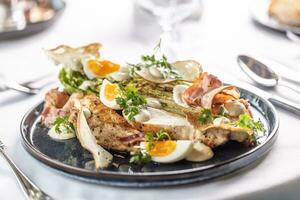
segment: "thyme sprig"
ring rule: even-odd
[[[178,78],[180,77],[178,73],[174,68],[172,64],[168,61],[167,57],[162,53],[161,52],[161,39],[158,44],[155,46],[153,54],[147,55],[143,55],[141,56],[141,60],[140,62],[136,64],[128,63],[128,64],[130,68],[130,75],[133,76],[135,72],[135,71],[139,71],[143,69],[144,68],[156,67],[161,73],[165,79],[169,77],[172,78]]]

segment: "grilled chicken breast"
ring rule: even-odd
[[[107,149],[111,149],[119,151],[132,151],[133,147],[137,140],[141,139],[141,133],[137,130],[132,127],[123,117],[114,110],[107,107],[102,104],[97,96],[93,95],[85,95],[80,101],[80,105],[90,110],[91,114],[87,119],[90,128],[97,141],[97,143]],[[74,122],[78,113],[79,109],[74,106],[70,113],[70,120]]]
[[[53,121],[56,117],[61,116],[69,115],[69,121],[76,125],[77,116],[79,111],[81,107],[87,107],[91,112],[91,114],[87,120],[90,128],[97,141],[97,143],[105,148],[120,151],[131,151],[134,144],[142,139],[142,135],[139,131],[135,129],[120,115],[116,111],[104,106],[96,95],[84,95],[81,93],[75,93],[70,96],[66,93],[57,89],[53,89],[46,94],[44,109],[42,113],[42,121],[46,126],[51,127]]]

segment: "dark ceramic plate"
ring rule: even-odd
[[[40,32],[44,30],[53,24],[61,15],[64,10],[66,5],[64,1],[60,0],[50,0],[51,9],[54,11],[54,15],[50,18],[45,20],[41,20],[34,22],[29,21],[29,19],[27,19],[27,23],[26,25],[23,29],[19,30],[12,30],[8,31],[0,32],[0,40],[4,40],[13,38],[17,38],[34,34]]]
[[[300,27],[295,26],[291,26],[279,23],[278,21],[273,18],[269,16],[268,12],[268,8],[270,4],[270,0],[255,0],[254,2],[253,0],[252,11],[252,16],[255,21],[264,26],[278,31],[285,32],[290,31],[296,34],[300,34]]]
[[[114,165],[107,169],[99,171],[95,171],[91,163],[92,158],[91,154],[82,148],[76,139],[72,139],[64,141],[53,141],[47,134],[48,129],[41,125],[40,120],[40,114],[43,107],[43,103],[41,103],[29,111],[24,117],[21,123],[21,133],[23,142],[26,149],[30,154],[45,164],[75,178],[91,182],[117,186],[136,187],[153,187],[158,186],[186,184],[213,178],[227,174],[242,168],[264,156],[271,148],[277,136],[277,132],[279,123],[276,111],[270,102],[246,90],[241,89],[242,97],[249,99],[254,111],[254,116],[261,119],[267,130],[265,134],[260,139],[260,145],[253,147],[246,147],[238,143],[231,142],[221,147],[214,149],[215,156],[211,160],[203,162],[196,163],[185,161],[169,164],[157,164],[153,163],[140,167],[129,164],[128,159],[128,155],[124,155],[125,159],[114,155]]]

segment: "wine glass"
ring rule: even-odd
[[[19,1],[20,0],[4,0],[0,1],[0,31],[8,31],[19,30],[23,29],[26,25],[26,23],[23,6],[22,5]]]
[[[149,13],[153,15],[157,20],[162,30],[161,39],[161,47],[164,52],[169,56],[167,57],[176,58],[176,51],[179,47],[180,37],[181,39],[179,31],[174,31],[175,26],[193,14],[194,11],[200,7],[200,0],[137,0],[136,3],[140,8]]]

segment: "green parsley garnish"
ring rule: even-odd
[[[162,129],[158,131],[158,132],[154,134],[149,132],[145,134],[145,140],[147,143],[146,150],[149,152],[154,146],[154,142],[157,141],[171,140],[171,138],[167,132],[164,130]]]
[[[65,132],[74,132],[75,130],[75,129],[74,125],[70,122],[69,121],[69,116],[65,116],[63,117],[57,117],[54,121],[52,125],[55,127],[55,132],[61,134]]]
[[[150,132],[145,134],[145,141],[147,142],[146,151],[144,150],[136,151],[131,153],[130,163],[139,164],[137,165],[145,164],[151,161],[151,157],[148,152],[154,147],[154,142],[156,141],[171,140],[171,139],[168,133],[165,131],[161,129],[156,133],[155,134],[151,133]]]
[[[239,118],[234,124],[239,127],[244,128],[248,128],[252,130],[257,131],[265,132],[265,129],[263,124],[260,119],[257,121],[253,120],[250,116],[244,113],[239,116]]]
[[[207,124],[213,122],[213,116],[210,109],[203,109],[200,114],[199,118],[199,122],[202,124]]]
[[[129,85],[124,88],[120,83],[119,87],[121,91],[122,96],[120,97],[116,97],[116,102],[123,110],[125,115],[129,117],[128,118],[130,121],[134,121],[134,118],[147,103],[146,98],[138,94],[138,90],[134,87],[135,86]]]
[[[151,156],[145,151],[134,151],[136,152],[131,152],[130,163],[138,164],[139,165],[149,163],[151,160]]]
[[[218,114],[219,116],[228,117],[229,113],[228,115],[228,112],[224,106],[220,106]]]

